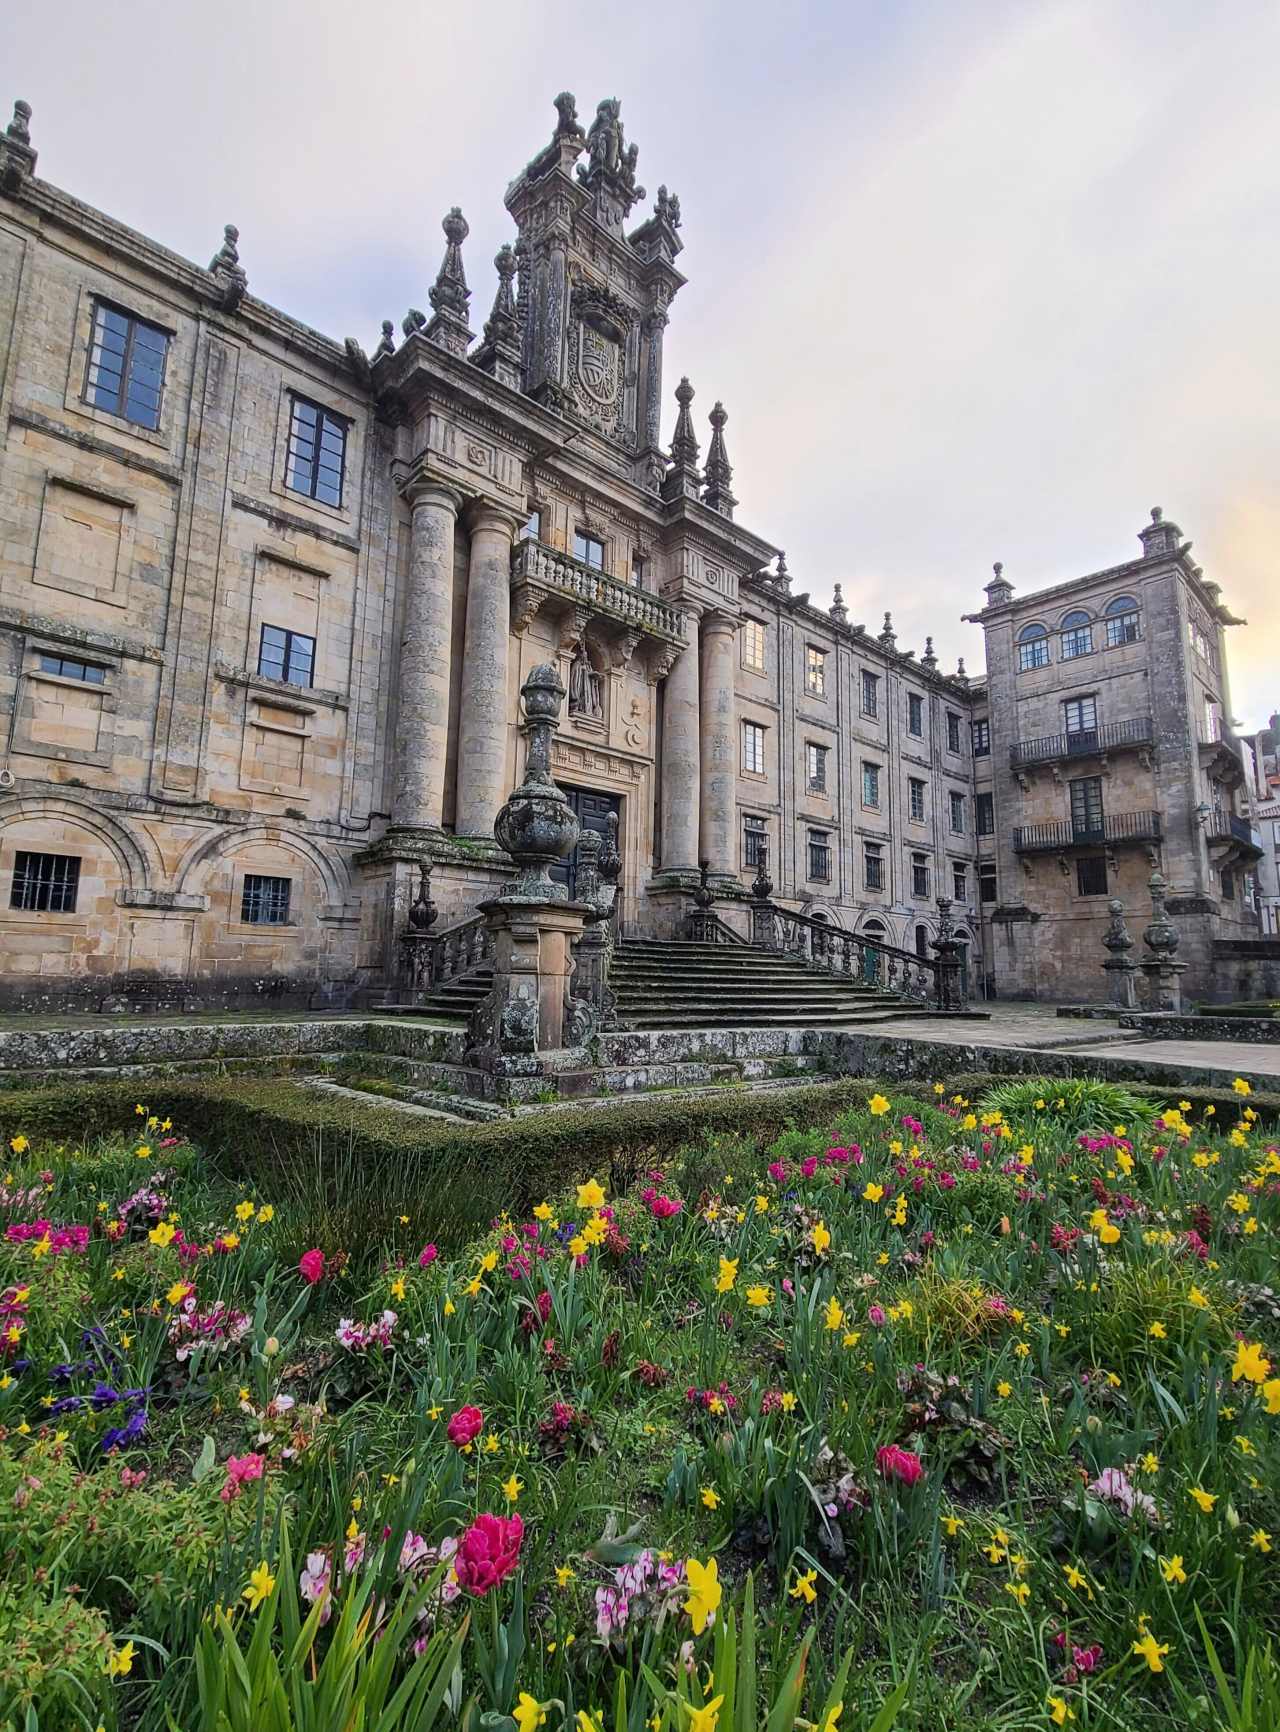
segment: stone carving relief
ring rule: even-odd
[[[627,342],[635,314],[620,298],[598,285],[578,283],[572,292],[569,355],[570,386],[578,413],[606,436],[629,445],[634,444],[634,429],[626,427],[624,409]]]

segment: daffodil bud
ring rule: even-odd
[[[1233,1504],[1228,1504],[1226,1511],[1226,1520],[1229,1527],[1233,1530],[1239,1529],[1240,1523],[1240,1517]]]

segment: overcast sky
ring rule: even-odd
[[[786,550],[795,585],[825,606],[839,581],[854,619],[874,627],[891,607],[900,643],[981,668],[981,633],[964,623],[997,559],[1021,592],[1130,559],[1153,504],[1177,521],[1246,627],[1229,638],[1235,714],[1250,729],[1280,706],[1280,264],[1280,9],[1270,0],[815,0],[562,3],[542,0],[0,0],[4,102],[29,100],[41,175],[203,265],[234,220],[252,292],[331,335],[375,344],[380,319],[424,305],[443,250],[440,217],[459,202],[472,226],[465,254],[477,333],[494,293],[493,252],[514,233],[501,201],[506,184],[551,135],[555,93],[570,88],[587,119],[602,96],[617,96],[650,194],[663,181],[682,198],[685,275],[667,335],[667,437],[674,417],[673,386],[687,372],[705,450],[707,410],[723,398],[739,519]]]

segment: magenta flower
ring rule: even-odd
[[[462,1536],[454,1561],[455,1574],[461,1587],[478,1596],[482,1596],[508,1578],[517,1569],[524,1525],[518,1513],[507,1519],[484,1512]]]
[[[913,1487],[924,1475],[923,1463],[916,1454],[894,1444],[881,1447],[877,1452],[877,1468],[882,1477]]]

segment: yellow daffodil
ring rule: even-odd
[[[862,1195],[864,1199],[874,1204],[880,1202],[884,1195],[884,1188],[880,1185],[870,1181],[864,1189]]]
[[[1255,1548],[1264,1553],[1269,1553],[1272,1549],[1271,1536],[1261,1529],[1257,1529],[1253,1534],[1250,1541],[1251,1547]]]
[[[535,1728],[545,1723],[546,1715],[544,1706],[526,1692],[520,1691],[516,1706],[510,1712],[519,1732],[535,1732]]]
[[[1167,1333],[1162,1323],[1156,1321],[1151,1324],[1149,1331],[1149,1335],[1157,1339],[1165,1339]]]
[[[503,1483],[501,1488],[508,1502],[514,1504],[518,1499],[520,1493],[523,1488],[523,1482],[519,1480],[514,1471],[507,1481]]]
[[[587,1209],[598,1210],[605,1202],[605,1192],[594,1179],[577,1187],[577,1207],[581,1210]]]
[[[1250,1084],[1245,1080],[1241,1078],[1236,1078],[1232,1085],[1234,1091],[1241,1096],[1246,1096],[1250,1094],[1251,1090]]]
[[[1024,1582],[1020,1583],[1007,1582],[1004,1589],[1019,1601],[1020,1606],[1025,1607],[1030,1594],[1030,1586]]]
[[[746,1298],[749,1305],[757,1309],[762,1309],[767,1307],[771,1304],[773,1295],[771,1288],[757,1284],[746,1288]]]
[[[833,1295],[827,1303],[825,1310],[825,1327],[827,1331],[833,1331],[844,1327],[845,1315],[837,1299]]]
[[[722,1256],[719,1261],[719,1271],[715,1286],[716,1293],[725,1294],[732,1290],[736,1280],[738,1271],[738,1259],[727,1259]]]
[[[702,1487],[701,1492],[701,1501],[706,1508],[714,1511],[721,1501],[718,1492],[712,1487]]]
[[[697,1708],[687,1703],[685,1705],[689,1723],[687,1732],[716,1732],[719,1710],[725,1698],[721,1693],[701,1708]]]
[[[876,1092],[869,1103],[869,1111],[876,1116],[882,1116],[890,1110],[890,1100]]]
[[[552,1208],[547,1203],[543,1202],[533,1208],[533,1214],[536,1219],[540,1221],[548,1221],[551,1219],[553,1212]]]
[[[813,1228],[811,1236],[813,1247],[816,1255],[823,1256],[829,1248],[832,1242],[831,1235],[821,1218]]]
[[[1050,1694],[1047,1699],[1047,1704],[1050,1719],[1055,1725],[1062,1726],[1066,1720],[1075,1718],[1074,1712],[1070,1709],[1065,1699]]]
[[[814,1585],[817,1573],[815,1568],[802,1575],[797,1575],[797,1579],[789,1591],[791,1597],[802,1599],[808,1604],[813,1604],[817,1597],[817,1593]]]
[[[166,1221],[162,1221],[148,1233],[150,1242],[160,1248],[167,1247],[175,1237],[175,1228]]]
[[[569,1565],[561,1565],[556,1568],[557,1586],[563,1588],[576,1578],[574,1570]]]
[[[576,1257],[585,1255],[588,1250],[587,1239],[581,1234],[577,1234],[569,1242],[569,1249],[571,1254]]]
[[[1145,1659],[1152,1673],[1158,1673],[1164,1670],[1161,1657],[1169,1653],[1169,1644],[1157,1644],[1155,1637],[1147,1630],[1141,1640],[1133,1644],[1133,1654]]]
[[[259,1606],[271,1593],[275,1584],[275,1578],[270,1572],[267,1564],[264,1560],[250,1573],[249,1585],[243,1592],[242,1597],[249,1601],[249,1612],[255,1612]]]
[[[1231,1374],[1232,1381],[1237,1382],[1243,1378],[1261,1386],[1266,1380],[1271,1369],[1270,1362],[1265,1358],[1260,1344],[1247,1344],[1242,1341],[1238,1344],[1236,1357]]]
[[[686,1575],[691,1593],[683,1608],[691,1617],[694,1634],[700,1635],[714,1615],[721,1603],[723,1589],[717,1578],[717,1562],[712,1557],[705,1565],[690,1557],[686,1562]]]
[[[1209,1494],[1200,1488],[1194,1487],[1190,1489],[1189,1495],[1196,1501],[1203,1514],[1211,1514],[1220,1494]]]
[[[121,1649],[112,1651],[107,1658],[106,1670],[111,1678],[128,1676],[131,1671],[136,1650],[132,1641],[127,1641]]]
[[[1164,1579],[1167,1584],[1185,1584],[1187,1577],[1182,1556],[1176,1555],[1171,1558],[1165,1559],[1160,1559],[1160,1568]]]
[[[1002,1398],[1006,1398],[1012,1394],[1012,1386],[1008,1381],[1003,1381],[997,1387],[996,1394]]]

